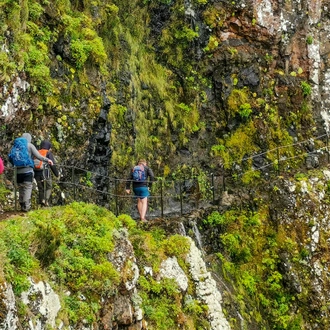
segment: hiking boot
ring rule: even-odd
[[[21,210],[21,212],[28,212],[29,210],[30,209],[26,207],[22,207]]]
[[[20,203],[22,213],[23,212],[27,212],[28,211],[26,207],[26,203],[22,202],[24,203]]]

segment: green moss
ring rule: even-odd
[[[203,17],[206,24],[212,28],[221,27],[222,27],[223,24],[226,17],[226,14],[224,9],[222,8],[217,8],[213,6],[208,6],[204,12],[203,13]]]
[[[301,83],[301,87],[303,95],[306,96],[310,95],[312,91],[312,88],[311,87],[307,82],[303,81]]]
[[[217,37],[216,37],[212,35],[209,38],[209,40],[208,45],[204,48],[205,49],[203,50],[207,52],[215,50],[219,45],[219,41],[218,41]]]
[[[149,233],[137,228],[136,224],[128,215],[122,215],[117,218],[110,212],[97,206],[81,203],[74,203],[65,207],[55,207],[48,211],[42,210],[30,212],[27,218],[19,218],[7,223],[1,223],[0,241],[1,251],[1,261],[6,279],[12,284],[16,295],[29,288],[28,276],[32,276],[37,280],[41,278],[47,280],[56,278],[56,283],[51,284],[57,292],[70,291],[70,296],[63,296],[61,318],[65,318],[71,323],[76,323],[82,320],[90,324],[97,320],[100,307],[101,297],[110,295],[119,283],[119,275],[107,258],[108,253],[114,248],[113,237],[115,231],[124,225],[129,229],[137,258],[145,265],[150,265],[157,272],[162,261],[168,256],[176,256],[180,264],[185,268],[184,259],[190,247],[186,238],[179,235],[166,237],[164,231],[156,228]],[[143,301],[142,306],[151,329],[170,329],[177,324],[186,324],[188,318],[192,324],[203,323],[206,317],[205,308],[197,303],[190,304],[184,309],[181,303],[181,294],[174,280],[164,279],[158,282],[152,278],[146,278],[142,276],[139,281],[141,296]],[[80,299],[81,295],[85,296],[84,301]]]
[[[259,171],[252,169],[245,172],[244,172],[241,179],[244,184],[248,185],[252,183],[256,184],[256,183],[260,182],[257,180],[261,178],[261,174],[260,171]]]
[[[140,156],[154,159],[157,164],[167,163],[158,151],[166,149],[166,157],[170,158],[177,148],[189,143],[192,135],[204,129],[206,123],[200,123],[199,112],[200,106],[208,101],[204,87],[210,84],[203,76],[189,54],[192,44],[198,37],[199,32],[188,23],[183,25],[184,7],[182,1],[174,4],[171,18],[169,24],[163,31],[163,36],[157,46],[161,51],[161,57],[155,58],[153,41],[146,26],[150,19],[148,9],[158,5],[153,3],[146,6],[135,1],[126,1],[120,4],[108,4],[100,2],[86,2],[82,5],[75,1],[58,0],[50,7],[48,2],[24,1],[21,8],[13,3],[6,3],[6,10],[1,14],[7,24],[15,33],[14,43],[10,44],[10,55],[5,52],[0,54],[0,67],[3,74],[0,79],[6,83],[17,70],[24,70],[28,75],[27,79],[31,84],[30,94],[34,96],[36,107],[42,111],[35,111],[31,117],[37,119],[45,114],[51,117],[50,123],[58,122],[57,126],[49,124],[48,132],[57,143],[61,143],[64,139],[73,146],[78,137],[87,135],[84,127],[98,116],[102,105],[99,95],[99,83],[107,80],[106,93],[112,104],[126,109],[127,113],[117,119],[117,112],[113,111],[109,118],[113,126],[112,143],[115,147],[113,161],[114,168],[121,171],[131,165],[132,160]],[[63,54],[57,54],[54,60],[50,58],[54,44],[63,46]],[[61,111],[67,111],[68,120],[63,121]],[[22,16],[25,28],[14,24],[19,21]],[[206,1],[197,1],[196,6],[204,6]],[[52,27],[51,31],[44,23],[46,19]],[[173,63],[175,69],[170,71],[168,63]],[[179,82],[178,75],[184,77],[183,83]],[[118,95],[123,95],[119,102],[115,99]],[[119,147],[126,144],[125,153]],[[173,128],[177,132],[174,138],[172,132]],[[126,119],[133,118],[133,122]]]
[[[4,176],[2,175],[0,175],[0,204],[1,204],[4,211],[4,206],[5,206],[8,199],[8,196],[11,192],[7,187],[4,180]]]
[[[199,110],[200,103],[207,100],[199,98],[199,90],[194,90],[199,83],[200,76],[190,68],[186,80],[187,92],[193,91],[192,97],[183,94],[182,86],[178,85],[175,74],[169,69],[157,62],[150,50],[151,45],[142,46],[147,32],[140,23],[133,21],[135,31],[124,29],[121,34],[127,44],[127,51],[122,52],[121,56],[125,58],[128,64],[130,75],[129,87],[126,96],[128,113],[133,115],[134,122],[121,122],[121,115],[117,120],[115,112],[111,117],[114,124],[114,129],[112,136],[115,153],[112,158],[114,167],[119,168],[131,166],[132,160],[142,156],[155,159],[156,164],[164,162],[158,151],[166,148],[168,156],[174,152],[177,147],[173,142],[172,128],[177,131],[179,145],[185,145],[189,142],[191,134],[201,130],[204,125],[200,123]],[[167,39],[165,29],[163,33],[163,37],[160,43],[169,47],[169,51],[174,51],[171,42],[179,43],[179,47],[184,48],[187,42],[196,35],[190,31],[188,26],[171,33],[175,30],[168,30],[171,39]],[[129,145],[129,153],[120,155],[117,151],[122,143]],[[120,133],[132,129],[133,125],[135,136]],[[179,64],[178,58],[171,53],[170,55]],[[130,97],[131,90],[134,90],[134,97]],[[140,8],[141,15],[146,15]],[[179,23],[173,21],[174,25]]]
[[[249,90],[246,88],[242,89],[233,89],[227,100],[229,115],[230,113],[230,117],[234,117],[236,113],[240,113],[242,117],[248,117],[251,112],[251,106],[249,103]]]
[[[190,249],[190,244],[186,237],[184,237],[180,235],[175,235],[171,236],[163,242],[164,252],[165,250],[166,255],[171,256],[176,256],[179,258],[183,259],[188,253]]]
[[[164,279],[158,282],[151,279],[147,279],[141,276],[139,280],[139,284],[142,290],[141,296],[143,300],[143,304],[142,306],[147,320],[149,320],[150,325],[150,329],[160,329],[164,330],[169,329],[173,329],[179,322],[178,318],[182,312],[179,301],[180,297],[179,291],[174,280]],[[172,318],[175,314],[176,318]]]
[[[244,103],[240,105],[239,109],[239,113],[242,118],[248,118],[252,112],[251,105],[248,103]]]
[[[306,41],[307,44],[310,45],[313,43],[313,37],[311,36],[307,36]]]
[[[257,131],[252,120],[244,126],[241,126],[230,136],[228,138],[219,140],[219,144],[212,147],[212,150],[215,156],[220,156],[225,168],[229,168],[235,163],[241,163],[244,156],[249,155],[253,153],[258,151],[258,146],[254,143],[255,139],[255,135]]]

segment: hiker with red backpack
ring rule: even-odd
[[[150,167],[147,166],[147,161],[144,159],[140,159],[137,165],[132,168],[126,182],[126,193],[130,194],[131,190],[130,189],[131,183],[133,186],[133,190],[134,194],[137,199],[137,206],[141,221],[144,222],[146,221],[145,217],[146,215],[148,204],[148,196],[150,195],[149,190],[154,180],[154,176],[153,172]]]
[[[29,133],[25,133],[20,137],[15,139],[13,146],[8,156],[10,162],[17,170],[16,181],[18,185],[19,191],[19,202],[21,207],[21,211],[26,212],[30,210],[31,206],[31,197],[33,184],[34,172],[34,162],[31,157],[35,157],[53,166],[52,160],[45,157],[40,154],[36,148],[31,142],[32,137]]]
[[[56,177],[60,176],[58,170],[55,164],[55,160],[51,150],[52,146],[48,140],[43,140],[40,145],[39,153],[43,156],[52,161],[51,165],[40,160],[35,158],[34,161],[34,171],[38,189],[38,194],[39,204],[43,206],[49,206],[49,200],[51,195],[52,187],[52,182],[51,171]]]

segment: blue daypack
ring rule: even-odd
[[[133,180],[136,181],[146,181],[147,177],[145,169],[146,168],[142,165],[137,165],[133,168],[132,172]]]
[[[28,148],[28,142],[26,138],[21,137],[15,139],[14,142],[13,146],[8,156],[11,163],[12,164],[17,167],[30,167],[34,168],[34,163],[32,159],[29,155]]]

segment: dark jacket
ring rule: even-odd
[[[154,174],[150,167],[146,166],[144,166],[146,174],[146,180],[144,181],[134,181],[133,178],[133,167],[131,170],[127,178],[126,185],[126,189],[130,189],[131,183],[133,183],[133,189],[137,187],[141,187],[146,186],[151,187],[154,180]]]
[[[58,169],[57,169],[54,157],[52,153],[49,149],[52,147],[51,143],[47,140],[43,140],[40,145],[40,149],[45,149],[49,150],[46,155],[47,158],[52,160],[53,164],[52,166],[48,165],[55,176],[58,177],[59,175]],[[44,170],[42,169],[35,169],[34,171],[36,180],[41,179],[43,178],[43,174]],[[46,173],[46,178],[50,176],[48,175],[51,173]]]

